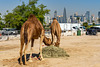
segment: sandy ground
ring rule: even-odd
[[[19,58],[19,53],[20,45],[20,41],[19,39],[15,40],[17,39],[13,40],[5,41],[0,42],[0,67],[100,67],[100,34],[97,35],[99,36],[85,36],[87,35],[79,36],[61,36],[61,42],[60,47],[64,49],[65,49],[65,50],[67,53],[68,54],[71,56],[67,58],[43,58],[46,59],[42,61],[33,59],[33,62],[29,62],[27,61],[28,63],[29,64],[20,66],[18,62]],[[36,41],[35,39],[34,50],[33,54],[34,53],[38,54],[39,50],[39,39],[38,39]],[[30,43],[27,52],[28,50],[28,55],[30,52]]]

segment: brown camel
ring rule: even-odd
[[[61,32],[61,28],[56,18],[54,18],[52,23],[50,27],[51,31],[52,39],[52,45],[54,45],[58,47],[59,47],[60,41]],[[54,39],[56,35],[57,40],[55,44],[54,43]]]
[[[51,44],[51,39],[46,37],[45,35],[43,41],[46,46],[50,46]]]
[[[40,54],[40,60],[42,60],[43,59],[42,54],[42,43],[43,41],[46,45],[50,45],[51,43],[51,39],[47,38],[46,38],[44,34],[45,34],[44,31],[44,29],[41,23],[35,16],[36,15],[31,14],[28,19],[23,25],[21,29],[20,36],[21,45],[20,48],[20,64],[22,64],[22,55],[23,47],[25,46],[24,51],[24,55],[25,63],[26,65],[26,51],[29,43],[31,40],[31,50],[32,52],[33,48],[34,39],[38,39],[40,36],[40,52],[39,50]],[[32,61],[31,59],[32,53],[31,51],[30,58],[29,60]],[[24,44],[25,44],[26,45],[24,45]]]

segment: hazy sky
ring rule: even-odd
[[[100,11],[100,0],[39,0],[38,2],[38,6],[39,4],[43,4],[47,6],[47,8],[51,10],[50,13],[49,17],[50,16],[53,17],[54,15],[54,11],[57,10],[57,14],[60,15],[64,14],[63,13],[64,8],[65,6],[66,10],[67,17],[74,14],[76,12],[78,12],[79,15],[84,14],[85,14],[86,11],[90,11],[90,13],[95,15],[96,17],[98,15],[98,11]],[[23,0],[19,1],[21,0],[0,0],[0,13],[2,13],[4,15],[6,12],[6,10],[9,10],[10,13],[13,9],[14,8],[18,5],[19,5],[22,3],[20,2],[23,1],[27,4],[29,0]]]

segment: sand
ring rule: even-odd
[[[44,58],[44,60],[42,61],[34,59],[33,58],[33,62],[29,62],[27,63],[29,64],[20,66],[18,62],[19,58],[19,53],[20,45],[20,41],[19,39],[15,40],[17,39],[13,40],[5,41],[0,42],[0,67],[100,67],[100,34],[97,35],[99,36],[85,36],[87,35],[79,36],[61,36],[61,42],[60,47],[64,49],[68,54],[69,55],[71,56],[67,58]],[[34,48],[34,52],[32,53],[38,54],[39,50],[39,39],[37,39],[36,41],[35,39]],[[27,51],[28,55],[30,52],[30,43]],[[43,47],[45,47],[44,45]]]

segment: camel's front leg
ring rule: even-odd
[[[40,54],[40,60],[43,60],[42,51],[42,43],[44,38],[43,34],[40,39],[40,50],[39,48]]]
[[[59,47],[60,41],[60,36],[59,35],[55,37],[57,38],[55,45],[57,47]]]
[[[52,34],[52,45],[54,45],[54,44],[55,40],[54,42],[55,38],[54,34]]]

